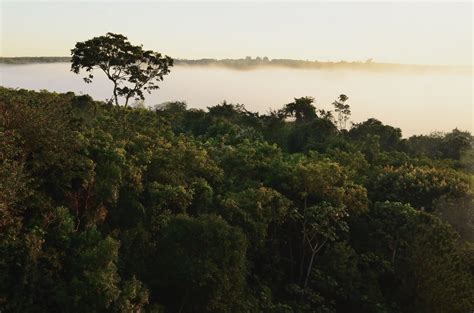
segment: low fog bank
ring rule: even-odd
[[[390,63],[381,63],[375,62],[370,59],[364,62],[359,61],[347,62],[349,61],[329,62],[303,60],[283,59],[273,59],[271,60],[266,57],[262,58],[258,57],[253,59],[250,57],[243,59],[224,59],[220,60],[212,59],[188,60],[176,60],[176,65],[197,66],[217,66],[241,70],[250,70],[262,68],[269,68],[276,67],[315,70],[353,70],[376,71],[402,71],[425,72],[455,72],[472,73],[473,66],[449,65],[418,65]]]
[[[411,64],[381,63],[375,62],[371,59],[364,61],[356,61],[350,62],[346,61],[332,62],[286,59],[270,59],[267,57],[248,57],[241,59],[213,59],[207,58],[194,60],[180,59],[175,59],[175,66],[223,67],[238,70],[252,70],[262,68],[267,68],[276,67],[315,70],[353,70],[376,71],[435,72],[443,72],[447,73],[451,72],[472,73],[474,67],[465,65],[421,65]],[[0,64],[20,65],[31,64],[56,63],[66,63],[70,62],[70,57],[0,57]]]
[[[404,138],[417,134],[429,134],[434,131],[448,132],[455,128],[473,132],[472,117],[472,75],[468,73],[406,72],[377,72],[344,70],[336,71],[326,70],[312,71],[279,67],[261,67],[252,71],[237,71],[222,67],[196,66],[176,66],[160,85],[160,89],[147,96],[145,105],[150,106],[169,101],[185,101],[189,108],[205,109],[225,100],[230,103],[245,105],[248,110],[263,113],[280,108],[289,103],[296,97],[310,96],[315,98],[315,104],[318,109],[332,109],[331,103],[341,94],[349,96],[348,102],[352,110],[351,120],[356,123],[375,118],[395,127],[402,128]],[[89,94],[97,100],[104,100],[111,97],[112,83],[101,73],[97,71],[95,81],[91,84],[85,84],[81,76],[72,74],[67,63],[8,65],[0,64],[0,86],[38,90],[44,89],[59,92],[73,91],[77,94]]]

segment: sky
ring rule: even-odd
[[[161,52],[176,58],[196,59],[203,58],[242,58],[247,56],[327,61],[364,61],[370,58],[378,62],[427,64],[472,65],[473,39],[473,2],[467,2],[353,2],[275,2],[263,1],[217,2],[147,1],[143,2],[121,1],[36,1],[32,2],[0,0],[1,20],[0,55],[4,57],[21,56],[68,56],[75,43],[111,32],[125,34],[133,44],[143,44],[144,48]]]

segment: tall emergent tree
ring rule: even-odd
[[[335,107],[335,111],[337,114],[337,120],[336,120],[339,130],[346,129],[347,121],[349,120],[351,113],[350,106],[345,102],[350,98],[342,93],[337,100],[333,102],[333,106]]]
[[[101,69],[114,84],[112,101],[117,105],[119,105],[118,97],[125,97],[125,106],[127,106],[130,99],[140,100],[144,100],[143,90],[149,93],[153,90],[159,88],[157,82],[162,81],[164,76],[170,72],[170,67],[173,66],[173,58],[150,50],[144,50],[142,46],[135,46],[130,43],[126,37],[120,34],[108,33],[104,36],[99,36],[83,42],[76,43],[75,48],[71,50],[71,70],[78,75],[81,69],[85,69],[88,74],[83,80],[87,83],[91,83],[94,76],[91,72],[95,69]]]

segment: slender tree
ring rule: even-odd
[[[346,129],[347,121],[349,120],[351,113],[350,106],[345,102],[349,99],[347,95],[341,94],[338,99],[338,100],[334,101],[333,104],[335,108],[335,112],[337,113],[337,122],[339,130]]]

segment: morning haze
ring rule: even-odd
[[[474,313],[474,141],[472,122],[472,3],[358,3],[192,2],[54,1],[18,2],[1,0],[0,105],[0,313],[367,313]]]
[[[1,57],[38,56],[67,56],[75,43],[111,31],[125,34],[133,43],[142,44],[147,49],[158,50],[176,59],[175,66],[160,89],[147,98],[146,103],[150,105],[165,101],[184,100],[191,107],[204,108],[224,100],[244,104],[250,109],[262,112],[278,108],[298,96],[314,96],[319,106],[327,106],[341,93],[348,93],[353,110],[353,120],[358,122],[374,116],[402,128],[404,136],[435,131],[448,131],[456,127],[472,131],[472,3],[466,3],[288,3],[249,2],[235,3],[193,3],[147,2],[143,3],[111,2],[21,2],[3,1],[2,7]],[[67,71],[67,65],[16,67],[1,65],[1,83],[6,86],[63,91],[87,92],[101,101],[108,96],[106,78],[98,85],[85,85],[76,77]],[[50,77],[51,80],[31,79],[34,75]],[[247,74],[227,69],[253,70]],[[16,63],[11,59],[2,59],[1,63]],[[203,65],[219,65],[202,69]],[[193,68],[185,65],[202,65]],[[58,61],[69,61],[67,57]],[[213,59],[226,59],[217,62]]]
[[[244,104],[249,110],[265,113],[270,109],[280,109],[283,105],[292,101],[294,97],[311,96],[316,99],[316,106],[321,109],[330,109],[332,103],[340,93],[346,93],[350,98],[348,102],[352,107],[352,122],[362,122],[371,116],[403,130],[403,135],[427,134],[433,131],[449,131],[456,127],[466,130],[472,131],[472,78],[469,71],[445,70],[427,70],[417,71],[400,69],[376,70],[342,68],[330,69],[306,69],[286,67],[256,67],[251,70],[242,70],[221,66],[186,66],[178,63],[160,86],[159,90],[146,97],[145,104],[152,106],[167,101],[184,101],[192,108],[205,108],[225,101]],[[2,75],[1,84],[8,87],[19,87],[38,90],[45,89],[61,92],[73,91],[80,94],[89,94],[97,99],[104,100],[110,98],[110,81],[99,72],[94,84],[84,84],[81,78],[70,72],[68,63],[55,63],[51,64],[0,65]]]
[[[375,2],[361,3],[288,3],[248,2],[234,3],[146,2],[142,3],[122,2],[30,2],[2,1],[2,56],[66,56],[75,43],[108,32],[122,33],[149,49],[157,50],[177,58],[193,59],[206,58],[239,58],[245,56],[263,56],[304,60],[337,61],[364,61],[370,58],[380,62],[419,64],[471,65],[472,6],[470,2],[460,3],[379,3]]]

